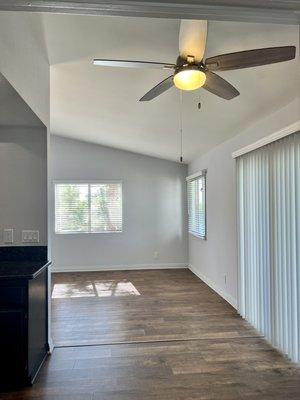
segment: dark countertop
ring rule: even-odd
[[[36,277],[40,272],[51,264],[51,261],[0,261],[0,279],[32,279]]]

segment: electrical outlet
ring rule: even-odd
[[[154,259],[158,259],[158,253],[156,250],[154,253]]]
[[[228,275],[224,274],[224,282],[226,286],[227,284],[227,276]]]
[[[3,242],[6,243],[13,243],[13,231],[14,233],[13,229],[4,229],[3,232]]]
[[[22,242],[25,243],[38,243],[39,241],[39,231],[37,230],[22,230]]]

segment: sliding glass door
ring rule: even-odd
[[[239,312],[246,319],[259,331],[265,335],[266,339],[296,362],[300,362],[300,133],[296,133],[242,156],[237,159],[238,202],[239,268]]]

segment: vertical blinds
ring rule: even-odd
[[[300,133],[296,133],[285,138],[242,156],[237,159],[239,254],[238,258],[239,270],[239,296],[238,305],[240,314],[245,318],[257,329],[264,334],[269,342],[286,354],[295,362],[300,362]]]
[[[204,239],[206,238],[206,172],[203,170],[202,174],[192,179],[188,179],[187,183],[188,203],[188,218],[189,232]]]
[[[98,183],[70,184],[64,183],[62,184],[55,184],[55,230],[57,233],[94,232],[118,232],[122,231],[122,187],[121,183]]]

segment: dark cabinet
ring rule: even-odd
[[[0,380],[3,387],[8,386],[9,384],[17,384],[19,378],[26,370],[26,343],[24,339],[26,332],[26,315],[24,310],[20,309],[13,310],[0,310],[0,340],[1,368],[1,375]]]
[[[48,279],[48,270],[47,265],[31,276],[11,277],[0,278],[0,354],[1,358],[0,369],[0,388],[13,387],[28,384],[32,384],[40,367],[48,352],[48,316],[47,309],[48,301],[47,297]]]

